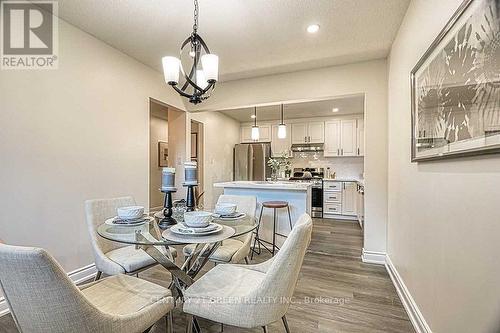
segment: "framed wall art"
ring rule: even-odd
[[[411,72],[412,145],[411,162],[500,152],[500,0],[465,0],[419,61]]]
[[[168,144],[167,142],[159,141],[158,144],[158,166],[161,167],[168,167]]]

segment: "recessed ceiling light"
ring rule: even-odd
[[[307,32],[313,34],[311,33],[315,33],[319,31],[320,27],[318,24],[312,24],[307,27]]]
[[[253,119],[257,117],[255,115],[251,115],[252,120]]]
[[[339,108],[333,108],[332,111],[333,112],[335,113],[339,111]]]

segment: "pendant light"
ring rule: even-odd
[[[165,81],[169,85],[178,93],[182,96],[188,98],[190,103],[197,104],[210,97],[210,92],[214,90],[216,82],[218,81],[218,66],[219,60],[217,55],[211,53],[205,42],[198,33],[198,17],[199,13],[198,0],[194,0],[194,19],[193,30],[191,34],[182,44],[180,50],[180,57],[168,56],[162,58]],[[189,50],[188,55],[192,62],[189,72],[184,71],[181,61],[183,52]],[[184,79],[184,83],[180,83],[180,73],[182,73]]]
[[[278,134],[277,134],[279,139],[285,139],[287,135],[286,126],[284,122],[284,106],[285,105],[281,104],[281,121],[279,125],[278,126]]]
[[[252,126],[251,133],[251,139],[254,141],[258,141],[260,137],[259,128],[257,125],[257,107],[254,107],[254,125]]]

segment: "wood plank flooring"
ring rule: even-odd
[[[314,226],[312,240],[306,256],[294,296],[297,303],[291,305],[287,316],[291,331],[295,333],[316,333],[320,332],[345,333],[414,333],[408,317],[383,266],[362,263],[360,259],[362,246],[362,233],[358,224],[350,222],[321,219],[314,219]],[[142,273],[140,277],[166,286],[170,280],[170,275],[162,268],[157,267]],[[0,333],[18,333],[10,315],[0,317]],[[184,315],[179,306],[174,312],[175,332],[185,332]],[[200,323],[204,333],[220,332],[220,324],[201,319]],[[261,328],[250,330],[225,326],[223,332],[262,332]],[[281,321],[268,326],[269,332],[285,332]],[[165,332],[164,320],[157,322],[153,332]],[[255,257],[252,263],[262,262],[269,258],[268,253]],[[207,270],[214,266],[208,264]]]

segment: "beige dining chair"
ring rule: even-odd
[[[281,249],[275,257],[263,263],[255,265],[234,265],[230,264],[218,265],[200,278],[185,291],[183,310],[191,316],[201,317],[224,324],[245,328],[262,327],[267,332],[266,326],[281,319],[285,327],[286,332],[290,332],[285,316],[289,306],[289,301],[293,294],[306,251],[311,239],[312,227],[312,221],[309,215],[303,214],[299,219]],[[191,332],[193,320],[190,316],[187,325],[187,332]]]
[[[100,333],[143,332],[150,329],[160,318],[167,317],[167,332],[172,332],[171,311],[175,305],[170,290],[150,282],[123,274],[102,279],[79,288],[72,282],[62,268],[45,250],[38,248],[0,245],[0,285],[19,331],[29,333]]]
[[[135,202],[134,198],[130,196],[108,199],[97,199],[85,201],[86,220],[97,270],[96,281],[100,278],[102,273],[108,275],[125,274],[134,275],[157,264],[158,263],[142,249],[136,249],[134,245],[128,245],[106,240],[97,234],[97,228],[108,219],[116,216],[118,207],[134,206]],[[169,248],[174,259],[177,254],[175,248]],[[165,255],[166,249],[160,249]]]
[[[238,263],[244,260],[248,263],[248,256],[250,253],[252,237],[252,233],[251,232],[244,235],[224,240],[221,244],[210,257],[209,260],[215,263]],[[225,195],[221,195],[218,199],[217,203],[229,203],[236,204],[238,212],[244,213],[251,218],[252,223],[253,223],[257,206],[257,200],[255,196]],[[191,256],[196,247],[196,244],[191,244],[184,247],[183,254],[187,257]]]

